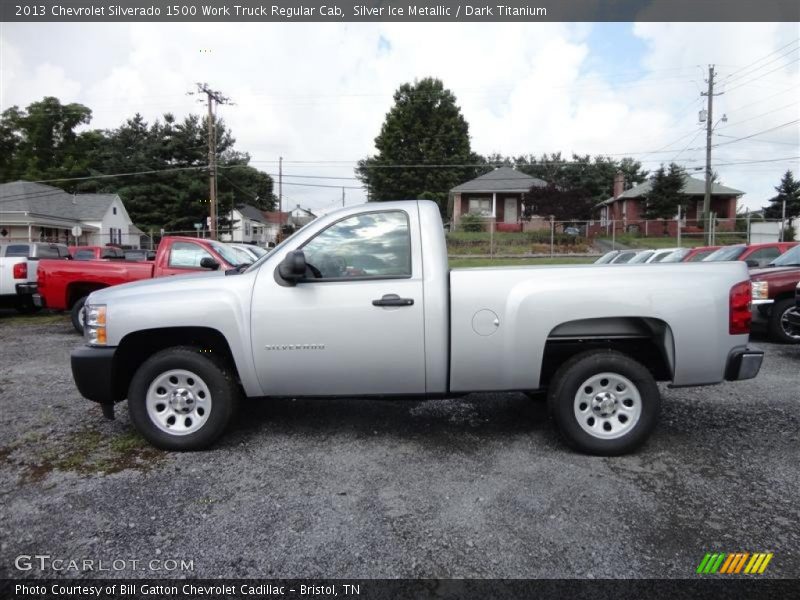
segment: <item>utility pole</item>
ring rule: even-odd
[[[208,115],[207,120],[209,187],[209,212],[210,222],[209,229],[210,239],[217,240],[217,173],[216,150],[215,106],[222,104],[232,104],[229,98],[225,97],[218,91],[212,90],[207,83],[197,83],[197,92],[189,92],[189,95],[198,94],[206,94]]]
[[[279,228],[278,237],[279,241],[283,239],[283,219],[282,196],[282,161],[283,159],[281,155],[279,158],[279,180],[278,184],[279,188]]]
[[[708,92],[701,92],[701,96],[707,96],[706,147],[705,190],[703,206],[703,214],[704,230],[708,245],[710,245],[710,205],[712,186],[712,176],[711,157],[712,135],[714,126],[713,117],[713,97],[720,94],[714,94],[714,82],[715,72],[714,65],[709,65],[708,86]]]

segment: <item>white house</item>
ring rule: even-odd
[[[298,204],[290,213],[290,222],[297,227],[300,227],[317,218],[317,216],[312,211],[303,208]]]
[[[244,243],[254,243],[264,247],[275,239],[275,233],[274,229],[261,210],[251,205],[242,205],[232,210],[232,217],[233,223],[232,232],[228,233],[222,233],[220,236],[220,241]]]
[[[83,245],[103,245],[112,244],[135,248],[140,248],[140,237],[120,197],[115,194],[70,194],[58,188],[36,183],[18,181],[0,185],[0,243],[16,241],[47,241]],[[77,225],[81,234],[76,238],[71,232]]]

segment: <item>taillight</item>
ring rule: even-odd
[[[25,262],[16,263],[13,267],[13,279],[27,279],[28,274],[27,263]]]
[[[733,335],[750,334],[750,329],[752,316],[751,311],[751,295],[752,293],[750,281],[744,281],[733,286],[730,291],[729,300],[729,333]]]

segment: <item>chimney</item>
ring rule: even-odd
[[[622,194],[624,190],[624,186],[625,182],[624,175],[620,170],[614,175],[613,188],[613,198],[618,198]]]

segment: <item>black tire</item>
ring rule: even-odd
[[[82,314],[87,296],[84,296],[77,301],[70,310],[71,321],[74,328],[80,335],[84,335],[83,318]]]
[[[782,300],[777,301],[772,305],[768,325],[769,336],[772,341],[788,344],[796,344],[800,343],[800,330],[793,328],[783,320],[787,312],[795,308],[795,298],[787,298]]]
[[[560,432],[570,446],[585,453],[603,456],[621,455],[630,452],[644,443],[656,425],[660,406],[660,394],[654,378],[644,366],[620,352],[608,350],[597,350],[578,354],[562,365],[555,374],[550,384],[548,396],[548,408]],[[593,400],[587,404],[576,399],[581,386],[593,377],[604,373],[609,373],[620,376],[632,383],[639,396],[638,419],[627,425],[619,425],[622,429],[619,437],[605,438],[598,436],[609,435],[599,431],[594,435],[586,431],[576,415],[579,406],[586,406],[587,425],[595,414]],[[627,413],[614,407],[628,402],[627,393],[618,393],[618,397],[609,400],[613,405],[606,410],[613,410],[615,414],[597,418],[598,425],[612,427],[612,419],[617,418],[620,422],[624,417],[628,421]],[[590,393],[595,392],[590,386],[586,386]]]
[[[201,354],[199,349],[186,346],[180,346],[163,350],[152,356],[139,367],[130,384],[128,394],[128,406],[131,419],[136,428],[150,443],[159,448],[167,450],[184,451],[199,450],[209,446],[220,437],[233,417],[239,401],[239,388],[230,370],[220,361],[208,355]],[[208,415],[203,425],[194,432],[183,435],[171,434],[160,428],[149,415],[147,407],[147,393],[151,385],[158,377],[171,370],[189,371],[199,377],[208,388],[212,401]]]

